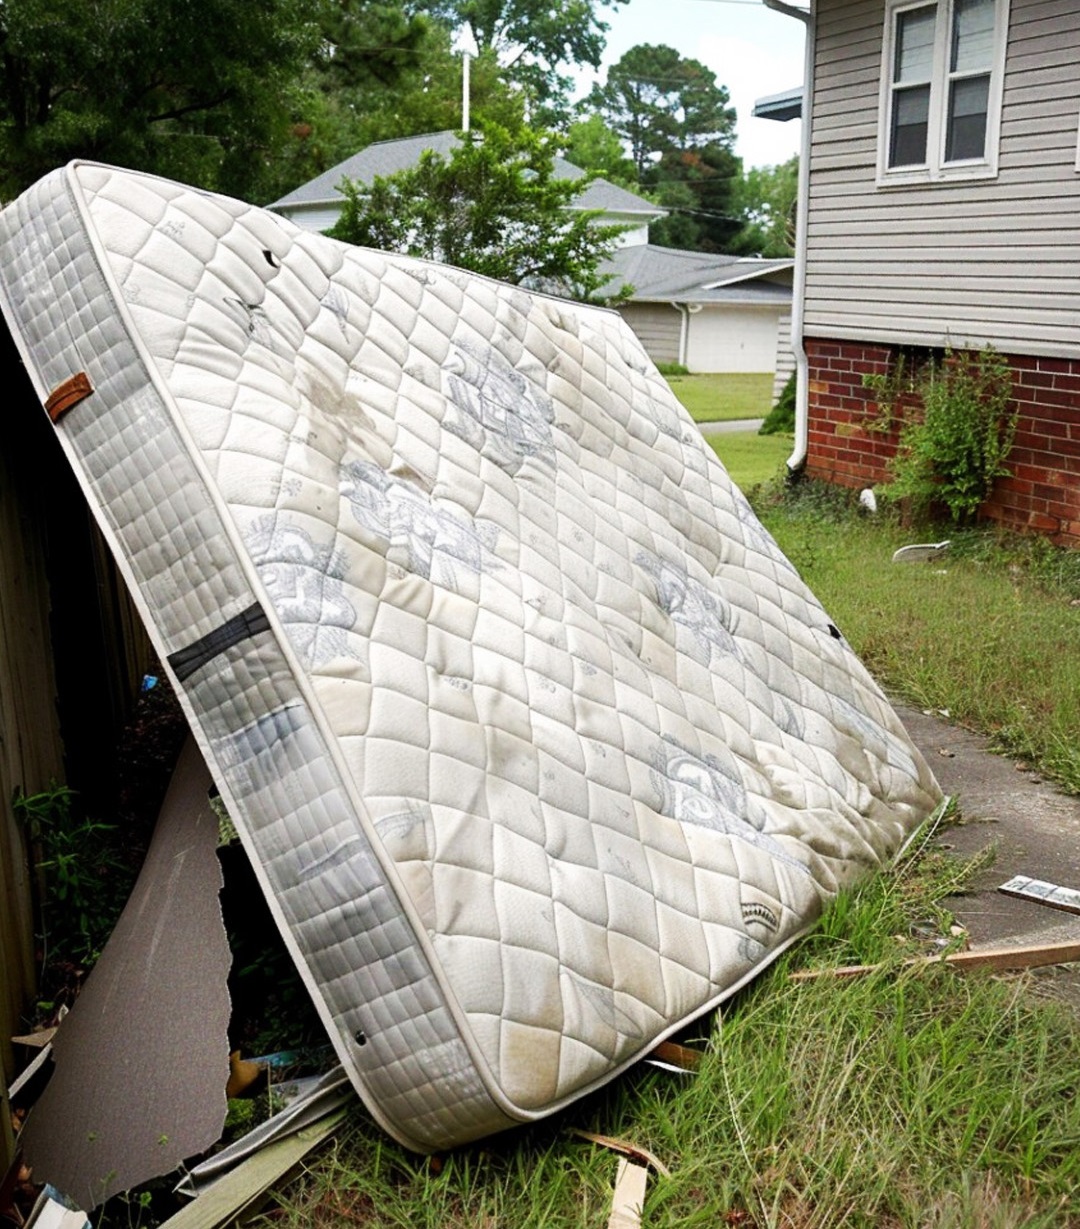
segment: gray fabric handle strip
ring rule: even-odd
[[[191,644],[169,655],[168,663],[181,683],[208,662],[242,640],[270,630],[269,621],[260,604],[256,603]]]

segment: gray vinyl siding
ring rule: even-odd
[[[619,311],[643,345],[650,358],[656,363],[672,363],[680,361],[679,350],[682,314],[668,304],[638,303],[629,303],[618,307]]]
[[[814,92],[805,323],[805,336],[931,345],[993,343],[999,350],[1073,357],[1080,343],[1080,181],[1076,168],[1078,115],[1080,110],[1080,5],[1074,0],[1012,0],[1003,92],[998,176],[994,179],[942,182],[911,186],[876,187],[879,86],[884,18],[883,0],[817,0],[818,26]]]

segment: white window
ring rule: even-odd
[[[882,73],[878,181],[882,184],[996,175],[999,123],[1008,16],[1008,0],[887,0]]]

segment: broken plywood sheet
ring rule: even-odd
[[[185,1158],[205,1150],[220,1137],[226,1113],[225,1086],[228,1077],[229,949],[217,897],[223,880],[216,852],[218,820],[209,803],[210,777],[193,740],[188,740],[174,772],[146,861],[132,895],[83,992],[54,1039],[55,1072],[29,1118],[20,1140],[36,1181],[46,1181],[89,1209],[111,1195],[173,1170]]]

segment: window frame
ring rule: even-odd
[[[921,184],[969,179],[984,179],[997,177],[1002,98],[1009,18],[1009,0],[994,0],[994,29],[992,58],[989,68],[985,150],[982,157],[945,162],[950,84],[955,75],[950,71],[950,52],[955,0],[886,0],[880,79],[876,182],[878,186]],[[921,9],[935,9],[935,34],[931,69],[926,159],[924,163],[889,167],[893,126],[894,71],[899,14]]]

